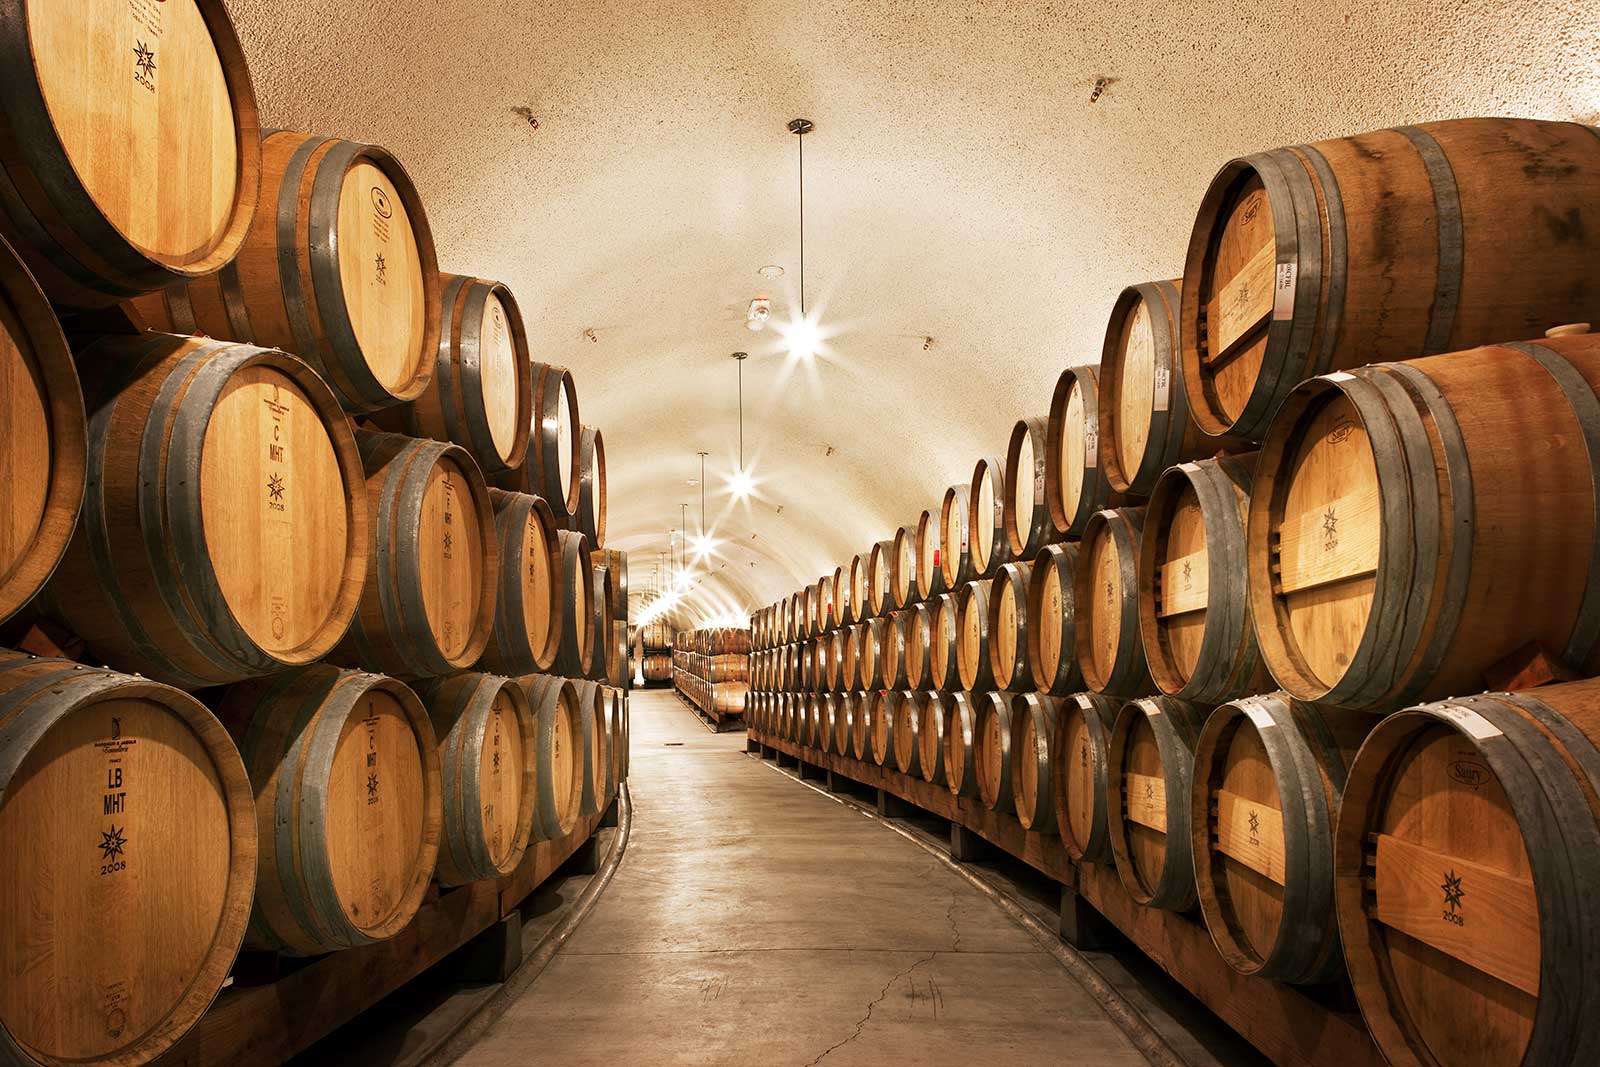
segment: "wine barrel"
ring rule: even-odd
[[[851,694],[832,693],[824,695],[829,710],[832,735],[830,742],[830,751],[838,755],[845,756],[850,755],[856,703]]]
[[[855,711],[851,724],[851,756],[859,761],[869,761],[872,755],[872,742],[877,716],[882,712],[881,694],[873,690],[866,690],[857,695]]]
[[[1059,377],[1053,395],[1046,436],[1046,497],[1056,535],[1065,538],[1080,538],[1091,516],[1101,510],[1119,507],[1127,502],[1124,496],[1112,490],[1100,462],[1098,367],[1092,366],[1068,367]]]
[[[1222,957],[1239,972],[1293,983],[1321,983],[1338,979],[1344,973],[1333,904],[1333,835],[1347,768],[1361,742],[1377,720],[1366,713],[1322,708],[1295,701],[1282,692],[1242,698],[1218,707],[1205,722],[1197,740],[1190,820],[1198,899],[1208,930]]]
[[[1250,599],[1262,655],[1278,684],[1298,699],[1357,709],[1389,710],[1409,702],[1479,689],[1487,672],[1532,646],[1584,676],[1600,673],[1600,406],[1592,382],[1600,381],[1600,336],[1586,335],[1496,346],[1312,379],[1289,396],[1261,454],[1252,491],[1248,530]]]
[[[0,30],[0,65],[9,73],[0,89],[0,108],[7,117],[0,131],[0,170],[7,193],[0,205],[0,230],[19,250],[54,301],[80,306],[101,306],[216,271],[237,255],[254,218],[261,184],[261,154],[256,100],[242,51],[224,5],[216,0],[178,0],[150,10],[102,0],[96,3],[14,5]]]
[[[850,625],[857,625],[874,615],[875,611],[870,598],[870,549],[869,552],[853,556],[849,564],[848,577],[850,591],[849,604]]]
[[[575,679],[583,677],[591,660],[593,633],[588,621],[592,618],[593,576],[593,561],[583,535],[563,530],[556,533],[560,550],[560,596],[562,600],[562,620],[555,669],[558,674]]]
[[[1231,449],[1249,447],[1244,441],[1206,437],[1191,416],[1185,388],[1179,336],[1179,281],[1143,283],[1125,288],[1116,300],[1106,334],[1100,370],[1100,463],[1113,490],[1142,497],[1149,496],[1162,472],[1174,464]]]
[[[1011,695],[999,691],[972,696],[976,717],[971,758],[975,766],[979,798],[989,810],[1007,813],[1012,812],[1013,800],[1012,716]]]
[[[1600,808],[1593,784],[1600,779],[1600,682],[1586,680],[1518,693],[1495,693],[1413,707],[1379,722],[1352,762],[1341,803],[1335,843],[1335,905],[1348,973],[1372,1037],[1391,1063],[1399,1065],[1581,1064],[1600,1058],[1599,993],[1592,980],[1600,954],[1600,929],[1589,901],[1600,872]]]
[[[979,698],[967,692],[958,692],[951,695],[944,727],[944,766],[947,786],[951,793],[959,797],[976,797],[979,789],[977,754],[975,750]]]
[[[441,326],[431,382],[412,403],[378,413],[377,421],[386,428],[415,437],[452,442],[468,450],[485,474],[491,476],[520,468],[528,454],[533,405],[532,366],[521,312],[508,287],[497,281],[441,273]]]
[[[1534,337],[1556,324],[1600,321],[1600,286],[1592,285],[1592,266],[1600,252],[1600,214],[1594,195],[1600,168],[1600,140],[1584,125],[1520,119],[1475,118],[1408,126],[1250,155],[1224,165],[1202,200],[1186,257],[1181,317],[1185,383],[1194,416],[1204,430],[1260,440],[1294,384],[1314,376],[1365,365],[1376,354],[1405,360],[1517,337]]]
[[[952,693],[962,688],[957,649],[959,639],[958,619],[959,609],[955,593],[944,593],[934,600],[930,624],[929,669],[935,688],[940,692]]]
[[[1165,695],[1130,700],[1120,711],[1110,732],[1108,750],[1107,827],[1119,877],[1131,896],[1141,905],[1181,912],[1192,910],[1197,903],[1189,818],[1195,747],[1206,709]]]
[[[1064,696],[1083,689],[1083,679],[1077,656],[1077,633],[1074,586],[1079,550],[1076,544],[1047,545],[1037,558],[1030,574],[1027,592],[1027,651],[1030,675],[1036,688],[1053,695]]]
[[[1006,473],[1000,458],[991,456],[977,460],[968,495],[970,542],[969,550],[973,569],[977,577],[989,579],[997,575],[1000,567],[1012,558],[1005,530],[1004,509]]]
[[[371,541],[366,584],[353,625],[330,657],[334,661],[399,677],[424,677],[448,674],[475,664],[486,648],[494,619],[501,556],[488,488],[470,454],[457,445],[365,431],[357,437],[365,471]]]
[[[560,840],[572,833],[584,808],[585,780],[583,714],[577,689],[572,681],[548,675],[527,675],[515,680],[526,696],[535,721],[535,737],[529,756],[535,779],[533,794],[535,798],[530,836],[533,841]]]
[[[920,603],[896,616],[901,652],[901,675],[904,681],[904,688],[920,691],[934,689],[931,667],[932,626],[935,607],[932,603]]]
[[[609,621],[616,609],[612,599],[613,589],[610,583],[608,566],[600,561],[604,553],[590,553],[594,583],[591,598],[591,626],[590,657],[585,674],[591,680],[604,683],[615,671],[616,648],[609,635]],[[726,677],[732,680],[732,672],[727,670],[723,656],[711,656],[704,673],[708,681],[719,681]],[[748,666],[746,654],[734,658],[740,666],[737,680],[746,682]]]
[[[517,867],[527,846],[533,814],[536,778],[531,753],[535,745],[536,723],[524,691],[507,677],[466,671],[446,679],[434,680],[418,691],[439,742],[438,756],[441,768],[442,819],[436,876],[441,885],[452,886],[508,874]]]
[[[915,528],[914,556],[915,560],[915,591],[917,600],[928,601],[947,590],[944,578],[941,551],[941,522],[939,509],[925,509],[920,515]]]
[[[11,906],[0,942],[0,963],[7,977],[0,1000],[0,1057],[10,1064],[140,1064],[161,1055],[197,1021],[223,984],[245,933],[259,846],[249,782],[236,748],[216,719],[192,697],[146,679],[0,650],[0,728],[5,739],[4,774],[0,781],[0,883]]]
[[[1012,717],[1011,753],[1013,764],[1011,776],[1012,794],[1012,809],[1025,829],[1042,833],[1055,832],[1056,803],[1053,792],[1054,777],[1053,766],[1061,700],[1047,695],[1031,692],[1011,697]]]
[[[832,574],[825,574],[818,579],[817,586],[819,593],[819,611],[817,628],[818,636],[833,629],[836,624],[833,617],[834,605],[834,578]]]
[[[572,529],[585,535],[595,549],[604,549],[607,524],[607,494],[605,450],[602,432],[596,427],[582,426],[577,455],[579,490],[577,507],[572,518]]]
[[[620,690],[626,687],[629,668],[630,646],[626,639],[629,598],[629,566],[627,553],[614,549],[598,551],[591,558],[598,561],[602,556],[605,560],[608,586],[608,603],[606,625],[610,639],[606,658],[608,675],[606,680],[612,688]],[[750,666],[751,634],[747,628],[737,631],[742,636],[739,650],[743,669],[741,680],[748,679]]]
[[[893,769],[895,763],[897,743],[895,730],[899,712],[899,706],[903,693],[893,690],[883,690],[878,693],[872,721],[869,747],[871,760],[875,764]]]
[[[1078,664],[1086,685],[1093,691],[1128,697],[1153,692],[1139,626],[1138,568],[1144,515],[1144,508],[1123,508],[1096,513],[1086,528],[1074,577],[1075,632]]]
[[[849,565],[842,565],[833,571],[832,588],[834,599],[832,609],[832,626],[836,629],[850,625],[853,620],[852,603],[852,573]]]
[[[533,423],[529,450],[522,466],[497,476],[496,483],[500,488],[538,495],[545,500],[558,520],[570,526],[573,517],[579,514],[581,501],[581,423],[576,388],[572,373],[563,367],[534,362],[531,370],[533,390]]]
[[[946,590],[953,592],[977,576],[973,561],[972,545],[971,516],[969,505],[970,486],[956,485],[947,489],[942,501],[938,523],[939,550],[941,573]]]
[[[838,726],[836,719],[839,713],[838,702],[832,699],[833,694],[815,693],[810,698],[815,707],[818,720],[815,747],[825,753],[836,753],[836,733]]]
[[[902,774],[913,777],[920,776],[920,732],[923,708],[928,701],[928,694],[908,689],[897,692],[894,707],[893,736],[893,759],[884,761],[886,766],[891,765]]]
[[[141,317],[157,329],[230,338],[290,350],[313,365],[350,412],[369,412],[419,398],[433,378],[441,334],[441,288],[431,231],[418,194],[403,166],[387,151],[376,146],[288,131],[272,131],[262,138],[261,204],[237,257],[216,272],[134,302]]]
[[[820,586],[816,583],[810,583],[804,589],[806,600],[806,624],[804,636],[812,637],[821,631],[821,620],[822,606]]]
[[[1056,809],[1056,824],[1064,847],[1073,861],[1105,863],[1112,860],[1107,819],[1109,786],[1108,757],[1109,735],[1120,706],[1118,700],[1093,693],[1078,693],[1063,697],[1058,712],[1058,731],[1054,749],[1058,757],[1052,761],[1052,788]]]
[[[269,678],[236,684],[225,692],[216,712],[237,743],[255,793],[260,852],[254,907],[244,946],[293,955],[310,955],[375,943],[393,936],[412,921],[435,870],[441,830],[441,769],[436,736],[426,711],[412,690],[388,677],[317,664]]]
[[[906,675],[906,651],[899,616],[912,614],[906,610],[874,621],[872,631],[876,652],[877,670],[882,683],[880,688],[899,690],[907,688],[909,684]]]
[[[1004,465],[1003,508],[1003,524],[1009,558],[1030,562],[1048,540],[1053,528],[1047,500],[1045,475],[1048,422],[1046,418],[1018,419],[1011,433]]]
[[[591,680],[583,679],[573,681],[579,711],[580,733],[583,756],[583,791],[580,811],[584,815],[596,815],[606,809],[610,798],[606,776],[609,754],[606,748],[606,725],[607,705],[603,686]]]
[[[1004,565],[994,583],[989,599],[986,626],[989,636],[989,654],[991,674],[996,688],[1013,692],[1027,691],[1034,688],[1029,652],[1029,635],[1027,623],[1028,593],[1033,568],[1031,563],[1015,562]]]
[[[371,548],[360,456],[343,413],[326,387],[306,364],[282,352],[202,339],[146,335],[100,339],[79,352],[79,368],[90,387],[87,489],[83,512],[68,550],[44,594],[40,607],[84,639],[98,660],[190,690],[262,675],[324,658],[346,631],[361,599]]]
[[[87,453],[84,401],[72,356],[55,315],[34,280],[8,244],[0,238],[0,423],[6,430],[0,437],[0,623],[30,601],[52,574],[71,541],[84,494]]]
[[[894,543],[891,539],[874,543],[868,555],[868,601],[873,615],[878,616],[886,615],[897,607],[893,597],[893,569]]]
[[[605,686],[608,710],[607,717],[607,750],[609,755],[607,796],[614,796],[618,793],[623,776],[624,752],[626,741],[623,724],[624,712],[624,689],[612,686]]]
[[[957,595],[956,626],[958,637],[956,644],[956,662],[961,688],[970,693],[981,693],[994,689],[995,683],[990,653],[989,604],[994,595],[995,579],[978,579],[962,587]]]
[[[934,692],[925,694],[926,698],[919,708],[919,723],[917,729],[918,762],[923,780],[934,785],[947,785],[944,758],[946,729],[954,698],[951,694]]]
[[[859,691],[861,687],[858,663],[860,644],[860,636],[865,630],[866,623],[857,623],[841,631],[842,638],[840,646],[839,660],[842,690],[852,692]]]
[[[893,608],[897,610],[907,609],[922,600],[918,574],[917,545],[917,526],[900,526],[893,539],[890,564],[891,576],[890,589]]]
[[[1255,455],[1181,463],[1162,474],[1147,505],[1139,555],[1139,618],[1142,641],[1153,682],[1162,692],[1187,700],[1214,703],[1266,689],[1268,676],[1258,648],[1247,596],[1245,527]]]
[[[560,545],[556,521],[541,497],[492,489],[488,492],[495,516],[495,536],[500,560],[499,577],[491,631],[479,662],[486,671],[514,676],[550,670],[554,666],[563,628],[566,603],[562,597],[559,571]]]

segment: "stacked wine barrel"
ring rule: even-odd
[[[0,625],[18,651],[0,650],[0,726],[11,752],[0,794],[1,880],[15,903],[1,946],[0,1059],[16,1064],[141,1064],[155,1059],[185,1035],[225,984],[240,948],[308,957],[375,944],[409,927],[436,881],[446,887],[500,879],[517,870],[532,842],[569,835],[607,805],[626,769],[627,557],[605,548],[605,459],[601,431],[579,422],[576,387],[567,370],[534,361],[514,295],[493,279],[441,272],[425,206],[400,161],[380,146],[260,126],[249,72],[223,3],[169,0],[161,4],[25,4],[0,21],[0,46],[10,58],[0,95],[0,450]],[[100,922],[88,923],[68,905],[93,898]],[[86,856],[61,841],[96,841]]]
[[[677,632],[673,638],[672,665],[672,680],[677,691],[696,708],[717,722],[745,717],[747,713],[747,695],[751,688],[751,632],[745,628],[716,627]]]
[[[1225,963],[1266,982],[1350,984],[1379,1049],[1396,1065],[1600,1062],[1587,976],[1600,969],[1600,939],[1582,902],[1600,864],[1600,358],[1600,156],[1598,132],[1575,123],[1463,118],[1258,153],[1225,164],[1203,197],[1179,278],[1135,281],[1112,302],[1099,359],[1066,368],[1035,408],[920,514],[814,585],[753,613],[753,732],[945,786],[965,804],[1058,839],[1073,863],[1107,867],[1135,904],[1204,924]],[[837,730],[817,729],[815,706]]]
[[[639,647],[642,678],[647,687],[653,683],[670,685],[673,680],[673,640],[675,631],[665,619],[658,619],[639,626],[636,632],[636,642]]]

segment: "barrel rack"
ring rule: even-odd
[[[712,733],[734,732],[746,726],[746,720],[743,716],[725,715],[718,713],[715,708],[703,709],[674,685],[672,692],[684,705],[692,711]]]
[[[1056,835],[1027,831],[1013,815],[988,811],[976,797],[958,797],[945,788],[868,762],[802,747],[751,727],[748,749],[783,766],[796,765],[801,778],[826,778],[829,789],[839,789],[839,778],[877,791],[880,810],[888,816],[903,803],[950,821],[952,857],[961,862],[976,860],[987,845],[1004,851],[1061,885],[1061,937],[1081,950],[1102,947],[1096,930],[1111,925],[1255,1048],[1283,1067],[1383,1067],[1384,1061],[1357,1012],[1342,1007],[1354,1004],[1353,993],[1343,984],[1313,990],[1239,974],[1222,959],[1198,917],[1140,906],[1129,896],[1112,867],[1092,863],[1074,864]]]
[[[413,921],[390,940],[306,960],[247,953],[236,963],[233,984],[224,989],[193,1029],[156,1063],[161,1067],[275,1067],[315,1043],[461,948],[481,944],[473,978],[484,981],[503,981],[521,960],[521,905],[530,894],[575,856],[570,873],[593,874],[598,862],[596,830],[617,824],[617,798],[614,791],[602,813],[582,817],[572,833],[561,839],[530,843],[519,867],[507,877],[442,890],[435,882]]]

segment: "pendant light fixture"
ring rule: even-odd
[[[743,447],[743,420],[742,375],[743,362],[749,357],[747,352],[734,352],[731,357],[736,361],[738,372],[738,462],[730,483],[730,490],[735,500],[746,498],[753,490],[754,483],[745,466]]]
[[[695,545],[695,563],[703,562],[710,554],[715,545],[707,532],[705,517],[705,462],[708,455],[707,451],[700,451],[696,454],[700,457],[700,520],[699,531]]]
[[[817,326],[807,315],[805,291],[805,228],[804,205],[805,193],[803,155],[804,136],[814,130],[814,125],[809,119],[797,118],[787,123],[787,129],[797,137],[799,189],[799,271],[798,282],[800,302],[799,317],[783,331],[790,355],[797,359],[808,360],[819,354],[821,339]]]

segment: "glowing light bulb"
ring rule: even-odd
[[[750,495],[754,489],[754,480],[747,470],[736,470],[729,482],[729,489],[735,499],[742,499]]]
[[[785,339],[790,355],[798,359],[811,359],[821,351],[822,339],[817,325],[811,318],[801,318],[789,324],[785,331]]]
[[[710,556],[717,545],[717,541],[708,534],[701,534],[696,537],[693,548],[695,555],[695,562],[700,562]]]

